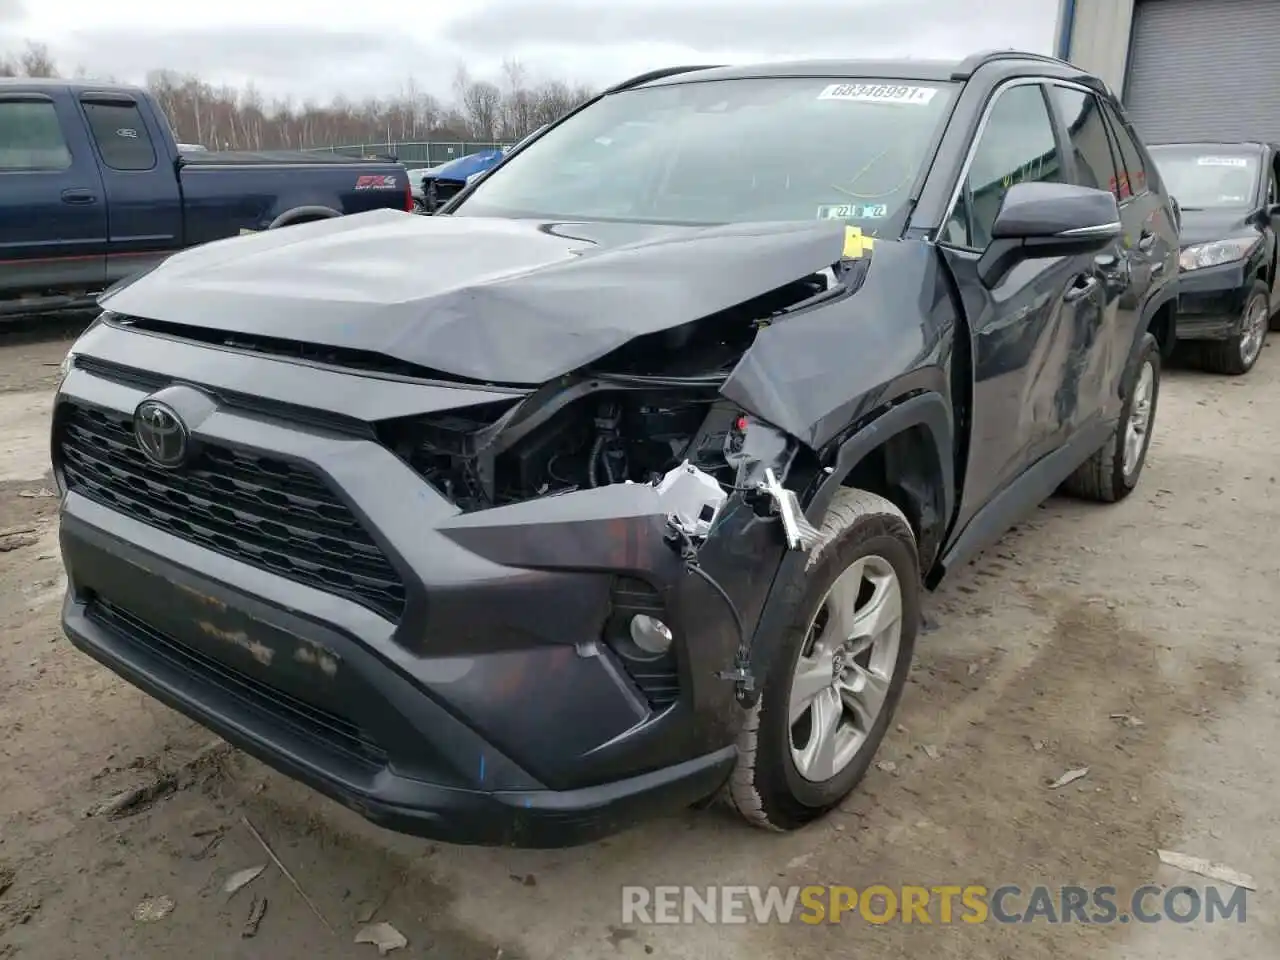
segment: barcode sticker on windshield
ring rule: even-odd
[[[1248,168],[1248,159],[1237,157],[1201,156],[1197,161],[1198,165],[1207,166],[1221,166],[1241,168]]]
[[[882,219],[888,217],[888,208],[886,204],[835,204],[819,206],[818,215],[819,219]]]
[[[915,105],[928,105],[937,93],[937,88],[903,85],[858,83],[856,84],[832,84],[823,89],[817,98],[821,100],[839,100],[856,102]]]

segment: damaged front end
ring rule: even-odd
[[[578,597],[582,624],[607,606],[605,639],[629,661],[631,676],[688,670],[730,678],[741,703],[754,697],[750,644],[785,553],[809,549],[816,536],[801,507],[822,473],[819,453],[849,416],[851,365],[876,363],[848,348],[854,321],[846,303],[867,285],[871,242],[839,221],[672,229],[620,244],[606,236],[611,225],[492,223],[481,219],[367,217],[303,227],[289,244],[271,237],[188,252],[104,302],[112,316],[107,325],[197,347],[230,349],[217,362],[205,349],[196,372],[170,371],[178,381],[270,397],[273,387],[248,375],[250,355],[274,384],[284,375],[272,357],[338,373],[341,397],[321,396],[315,377],[296,372],[297,389],[280,387],[278,402],[325,406],[354,420],[416,477],[415,506],[426,510],[432,548],[390,543],[412,581],[430,567],[419,604],[409,588],[406,617],[442,651],[458,631],[485,647],[506,635],[534,635],[545,644],[556,631],[509,613],[515,603],[546,611],[567,599],[544,582],[546,598],[533,602],[538,570],[572,577],[592,572],[615,581],[609,599]],[[371,266],[392,242],[438,265],[431,271],[396,272],[393,283]],[[680,665],[679,649],[692,638],[699,654]],[[375,531],[396,525],[364,507]],[[227,380],[205,380],[216,367]]]
[[[797,491],[807,491],[821,472],[816,452],[721,392],[761,329],[853,292],[865,273],[866,261],[846,260],[711,317],[636,339],[583,370],[556,379],[520,399],[380,423],[378,438],[456,508],[458,515],[438,525],[441,533],[468,551],[505,566],[535,570],[624,570],[634,581],[633,596],[651,594],[651,606],[618,604],[609,619],[605,640],[636,669],[675,669],[677,635],[697,634],[704,654],[718,648],[724,668],[715,675],[733,683],[739,703],[753,703],[757,683],[751,667],[751,637],[784,552],[809,550],[818,536],[806,518]],[[676,625],[664,619],[670,600],[692,578],[703,582],[702,608]]]

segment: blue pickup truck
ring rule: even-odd
[[[298,152],[232,153],[180,150],[162,110],[146,90],[126,86],[18,78],[0,80],[0,319],[91,306],[103,289],[183,248],[226,237],[379,208],[414,209],[406,169],[394,160],[356,160],[339,156]]]

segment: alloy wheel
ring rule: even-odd
[[[902,632],[902,590],[894,569],[884,558],[872,555],[857,559],[836,579],[816,611],[794,672],[789,703],[791,757],[799,775],[810,782],[826,782],[849,766],[865,742],[884,707],[898,658]]]

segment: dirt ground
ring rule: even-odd
[[[1056,499],[928,600],[928,630],[898,718],[876,768],[839,814],[796,835],[776,836],[749,829],[715,809],[656,822],[583,850],[540,852],[453,848],[390,835],[235,752],[209,747],[211,736],[95,665],[61,638],[57,618],[62,588],[46,431],[50,400],[66,339],[0,343],[0,531],[0,559],[0,958],[373,957],[376,948],[352,942],[367,916],[393,924],[410,943],[390,956],[462,960],[773,957],[1062,958],[1273,958],[1280,955],[1280,824],[1275,798],[1280,790],[1280,644],[1273,629],[1280,591],[1278,466],[1280,357],[1269,349],[1252,375],[1238,380],[1170,370],[1160,400],[1155,440],[1139,492],[1111,509]],[[1095,926],[866,925],[621,926],[623,884],[985,884],[1116,885],[1208,883],[1157,863],[1156,848],[1174,849],[1231,865],[1256,879],[1245,922]],[[95,804],[159,777],[161,795],[119,816],[89,815]],[[326,920],[320,921],[245,825],[256,828]],[[233,897],[222,892],[229,874],[266,863],[265,872]],[[134,919],[138,904],[168,897],[173,910],[153,923]],[[254,897],[268,904],[255,938],[241,936]],[[1067,770],[1088,766],[1087,777],[1056,791],[1046,784]]]

